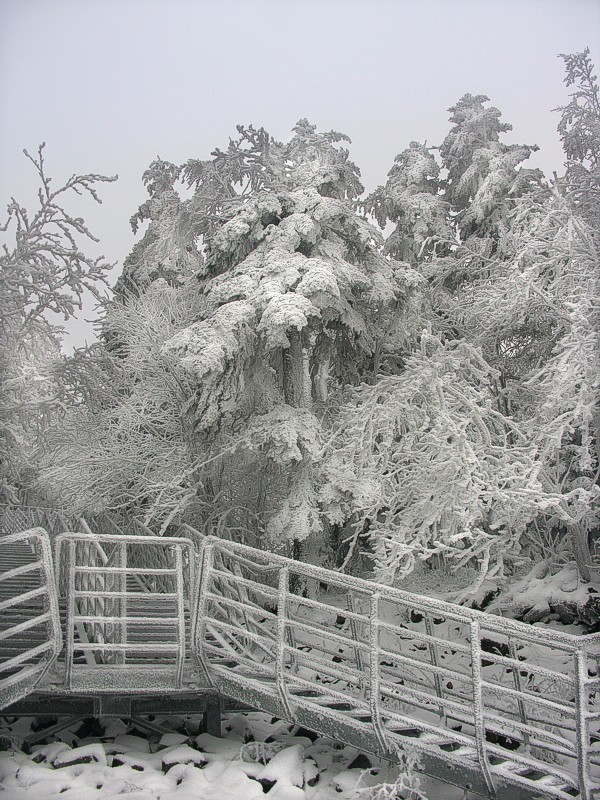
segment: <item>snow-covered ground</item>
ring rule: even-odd
[[[99,720],[95,730],[85,729],[78,723],[25,752],[19,745],[32,730],[33,718],[5,719],[0,722],[0,733],[5,749],[0,754],[0,797],[4,800],[110,800],[117,797],[133,800],[251,800],[265,796],[270,800],[361,800],[462,800],[465,796],[463,791],[417,775],[412,769],[398,767],[327,738],[320,737],[259,712],[228,714],[223,719],[223,739],[204,733],[198,734],[200,718],[160,718],[153,721],[165,730],[165,734],[145,734],[118,719]]]

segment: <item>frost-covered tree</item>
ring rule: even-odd
[[[501,234],[506,225],[506,218],[513,199],[520,196],[541,179],[541,172],[518,167],[538,146],[508,145],[500,141],[500,134],[513,130],[511,125],[500,121],[501,115],[499,109],[483,105],[490,99],[483,95],[466,94],[450,109],[453,126],[440,147],[442,165],[447,171],[444,196],[455,213],[454,221],[461,241],[471,236],[494,238]]]
[[[394,165],[388,174],[388,181],[368,197],[364,204],[367,211],[371,213],[383,229],[388,222],[395,223],[395,228],[386,241],[386,251],[395,257],[417,266],[425,255],[435,254],[440,246],[447,248],[453,236],[449,220],[449,204],[441,194],[440,168],[430,148],[413,141],[409,147],[396,157]]]
[[[443,342],[424,330],[419,351],[410,357],[403,372],[355,389],[338,417],[338,432],[330,450],[328,470],[329,480],[321,490],[321,500],[332,522],[351,522],[353,544],[368,532],[376,578],[388,583],[408,575],[417,564],[441,555],[454,569],[478,561],[481,584],[485,578],[502,577],[505,561],[518,551],[520,537],[541,506],[552,503],[542,490],[535,455],[518,426],[496,410],[490,386],[495,374],[476,348],[465,342]]]
[[[294,136],[286,146],[263,137],[261,156],[254,149],[237,152],[232,145],[223,166],[238,165],[248,151],[252,169],[261,161],[256,191],[235,198],[229,191],[226,220],[204,232],[207,275],[201,290],[209,305],[202,318],[164,344],[163,352],[178,357],[182,370],[196,382],[195,409],[197,428],[219,446],[243,433],[236,458],[239,464],[251,452],[250,470],[258,465],[266,485],[251,505],[265,515],[266,532],[271,542],[300,541],[321,534],[322,524],[316,491],[318,472],[315,467],[321,450],[322,410],[331,392],[370,373],[394,324],[390,313],[399,314],[418,283],[418,275],[406,265],[383,257],[378,232],[356,213],[354,202],[359,191],[358,170],[349,160],[347,151],[334,146],[346,137],[333,132],[322,135],[304,119],[294,129]],[[236,505],[250,478],[247,472],[236,481],[228,498],[223,479],[224,502]],[[205,201],[207,165],[193,167],[201,203]]]
[[[126,274],[102,326],[118,389],[92,414],[79,410],[73,440],[46,473],[46,482],[59,486],[64,504],[90,502],[95,509],[137,508],[164,525],[183,512],[210,531],[227,529],[235,535],[261,534],[263,544],[280,547],[320,536],[324,522],[317,496],[324,431],[336,411],[335,395],[345,386],[374,375],[388,356],[394,357],[410,334],[402,329],[405,310],[421,280],[416,272],[383,254],[380,233],[357,213],[354,201],[361,190],[358,171],[338,143],[347,138],[335,132],[322,134],[302,119],[288,144],[277,143],[263,129],[243,128],[225,151],[216,150],[211,161],[189,161],[182,171],[194,194],[181,204],[173,187],[180,170],[164,162],[155,162],[144,176],[151,198],[135,218],[151,218],[147,233],[126,262]],[[119,480],[102,476],[102,465],[113,460]]]
[[[581,215],[592,228],[595,237],[599,238],[600,222],[600,92],[588,48],[584,52],[560,56],[564,59],[567,72],[565,82],[567,86],[577,85],[569,104],[558,109],[562,113],[558,127],[567,159],[565,176],[562,182],[569,194],[570,199]]]
[[[115,297],[123,300],[129,293],[141,294],[155,279],[162,278],[169,283],[180,283],[184,278],[197,272],[202,267],[202,257],[196,246],[197,232],[174,186],[180,175],[181,168],[157,158],[144,173],[143,180],[150,197],[131,218],[131,225],[135,234],[140,225],[148,220],[149,225],[142,239],[136,243],[131,253],[125,260],[122,272],[115,287]]]
[[[43,440],[43,433],[61,408],[60,351],[59,345],[61,330],[59,323],[73,317],[81,306],[85,291],[99,299],[109,266],[102,257],[92,259],[81,251],[81,238],[96,241],[80,217],[74,217],[63,208],[64,196],[69,193],[87,194],[100,203],[95,184],[116,179],[93,174],[72,176],[65,184],[55,189],[46,173],[42,144],[35,158],[25,152],[37,172],[39,180],[38,207],[31,213],[13,198],[8,206],[8,218],[1,230],[15,239],[4,243],[0,261],[0,373],[2,377],[0,392],[0,473],[3,496],[14,502],[17,498],[16,491],[30,486],[35,469],[33,460]]]
[[[164,519],[174,507],[190,494],[195,495],[199,458],[186,409],[194,388],[184,382],[168,358],[160,352],[163,343],[196,316],[195,294],[167,284],[163,277],[152,282],[144,292],[128,293],[123,300],[108,304],[102,327],[110,331],[109,348],[98,343],[65,361],[65,392],[68,407],[64,419],[50,433],[50,455],[44,459],[40,482],[46,494],[72,514],[107,511],[125,514],[154,512],[154,518]]]
[[[446,180],[437,182],[432,151],[413,145],[398,158],[387,185],[372,195],[370,209],[382,224],[389,220],[397,225],[386,244],[391,251],[411,253],[411,262],[428,281],[429,322],[445,346],[409,361],[407,371],[386,384],[386,406],[400,408],[408,421],[396,423],[396,434],[386,448],[383,427],[366,427],[362,442],[366,463],[376,464],[368,480],[386,500],[375,504],[354,501],[351,488],[336,514],[353,523],[356,534],[367,529],[379,574],[389,579],[410,569],[417,557],[428,559],[437,552],[456,564],[462,563],[460,548],[486,572],[494,571],[492,553],[508,555],[536,537],[536,558],[548,557],[544,543],[557,540],[539,531],[557,531],[567,545],[565,556],[576,558],[582,575],[587,578],[587,536],[598,524],[598,258],[593,231],[573,201],[548,187],[539,172],[520,166],[535,148],[501,143],[501,135],[511,127],[500,121],[500,111],[486,107],[487,97],[466,95],[451,110],[453,127],[439,149]],[[468,420],[483,418],[497,423],[487,441],[495,457],[472,468],[455,456],[454,437],[445,435],[461,417],[472,432]],[[455,388],[469,386],[470,408],[454,404],[455,420],[437,410],[452,407],[438,387],[440,353],[444,353],[444,369]],[[565,113],[575,128],[582,115],[587,122],[571,141],[589,141],[592,101],[586,89]],[[377,385],[356,392],[346,410],[348,431],[369,416],[361,404],[371,396],[380,415]],[[410,394],[409,374],[418,386],[420,374],[432,385],[427,404]],[[568,63],[588,88],[594,83],[585,55]],[[465,494],[464,488],[478,472],[490,490]],[[505,523],[496,526],[496,500],[508,511]],[[396,470],[387,459],[393,450],[407,471]],[[463,539],[459,532],[460,508],[465,513]],[[528,474],[518,472],[524,464],[515,453],[524,455]],[[584,182],[590,211],[590,187],[588,177]],[[589,150],[581,145],[587,165],[591,164]],[[475,353],[480,360],[478,370],[471,369]],[[430,473],[419,466],[421,453]],[[414,408],[427,409],[417,420]],[[508,464],[516,469],[511,478],[506,473]],[[585,113],[576,103],[585,99]],[[386,454],[379,464],[381,446]]]

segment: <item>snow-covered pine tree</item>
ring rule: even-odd
[[[589,224],[596,239],[600,238],[600,93],[588,47],[583,52],[560,56],[565,60],[566,72],[565,82],[567,86],[577,85],[569,104],[558,109],[562,113],[558,127],[567,159],[566,170],[562,183],[568,192],[570,200],[584,220]]]
[[[375,374],[392,340],[396,352],[407,305],[421,279],[409,266],[383,256],[380,234],[356,212],[355,201],[361,189],[358,171],[338,143],[347,138],[335,132],[322,134],[302,119],[288,144],[277,143],[263,129],[243,128],[225,151],[216,150],[211,161],[189,161],[182,172],[194,196],[180,204],[173,187],[180,170],[165,162],[155,162],[144,176],[151,198],[134,219],[151,218],[147,233],[129,258],[114,302],[109,304],[103,325],[106,365],[99,370],[115,388],[101,403],[76,409],[72,436],[45,471],[45,485],[60,486],[63,505],[142,511],[148,521],[167,523],[183,514],[206,530],[280,548],[319,536],[324,522],[317,496],[324,429],[331,425],[337,411],[336,394],[345,386]],[[98,363],[97,349],[87,364]]]
[[[409,147],[396,157],[394,166],[390,170],[386,184],[377,188],[364,203],[365,210],[372,214],[383,229],[389,221],[396,226],[385,242],[386,251],[394,257],[417,267],[428,256],[448,247],[454,235],[449,220],[449,204],[441,195],[440,167],[430,148],[423,144],[411,142]]]
[[[197,386],[194,401],[196,432],[203,432],[215,450],[239,441],[235,453],[210,481],[226,515],[230,508],[244,507],[263,516],[268,539],[276,546],[317,536],[323,530],[316,489],[322,440],[322,416],[330,393],[373,373],[373,363],[391,325],[391,314],[402,316],[402,308],[419,283],[419,276],[406,265],[383,257],[378,231],[356,213],[355,198],[361,190],[357,168],[349,161],[347,151],[335,145],[348,138],[334,132],[323,134],[305,120],[299,122],[289,143],[281,144],[251,129],[224,154],[218,151],[214,162],[194,163],[187,168],[198,193],[190,202],[191,208],[206,208],[207,182],[220,169],[245,189],[236,196],[231,188],[221,193],[225,219],[204,228],[207,276],[200,286],[208,307],[202,318],[166,341],[162,352],[178,358],[182,370]]]
[[[122,272],[115,286],[115,298],[122,301],[130,294],[141,294],[155,279],[162,278],[169,283],[180,283],[201,269],[203,259],[196,245],[198,233],[185,206],[174,187],[181,173],[180,167],[157,158],[144,173],[142,178],[150,197],[131,218],[132,230],[136,233],[140,225],[148,220],[149,225],[142,239],[136,243],[124,263]]]

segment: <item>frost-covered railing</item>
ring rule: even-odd
[[[44,507],[22,506],[0,506],[0,535],[19,532],[36,527],[41,527],[53,534],[68,528],[68,523],[60,511]]]
[[[93,687],[92,678],[102,688],[116,691],[157,690],[168,687],[181,688],[186,650],[186,628],[189,624],[188,599],[184,583],[194,583],[192,542],[181,537],[167,539],[150,535],[100,534],[85,532],[68,532],[58,535],[55,545],[56,567],[66,599],[65,688],[70,689]]]
[[[400,748],[420,753],[425,770],[463,786],[467,780],[476,791],[513,797],[549,796],[565,799],[575,796],[590,800],[600,784],[600,682],[599,677],[600,635],[578,637],[542,627],[536,627],[390,588],[214,538],[205,539],[193,646],[209,680],[224,693],[316,730],[393,758]]]
[[[17,533],[5,534],[0,540],[2,551],[0,555],[0,708],[5,707],[31,692],[60,652],[62,643],[57,596],[53,573],[51,548],[48,536],[43,529],[36,528]]]

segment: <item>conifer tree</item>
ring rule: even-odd
[[[257,190],[233,201],[229,191],[226,221],[206,229],[204,236],[207,276],[201,290],[209,305],[202,319],[175,335],[162,350],[178,358],[182,369],[196,381],[195,412],[197,429],[216,440],[246,432],[240,450],[260,454],[261,470],[272,490],[270,498],[254,499],[253,507],[267,515],[266,530],[271,542],[302,541],[321,532],[322,525],[315,488],[321,441],[321,410],[332,391],[369,374],[379,346],[391,325],[390,312],[398,313],[418,282],[418,276],[406,266],[382,256],[379,233],[355,212],[354,201],[361,188],[356,167],[348,160],[348,152],[334,145],[346,138],[334,132],[321,134],[304,119],[294,129],[294,137],[286,146],[263,137],[261,156],[252,155],[241,173],[249,173],[261,160]],[[205,200],[206,165],[193,167],[201,203]],[[238,150],[230,147],[224,166],[243,161]],[[237,481],[236,494],[248,481],[248,475]]]

